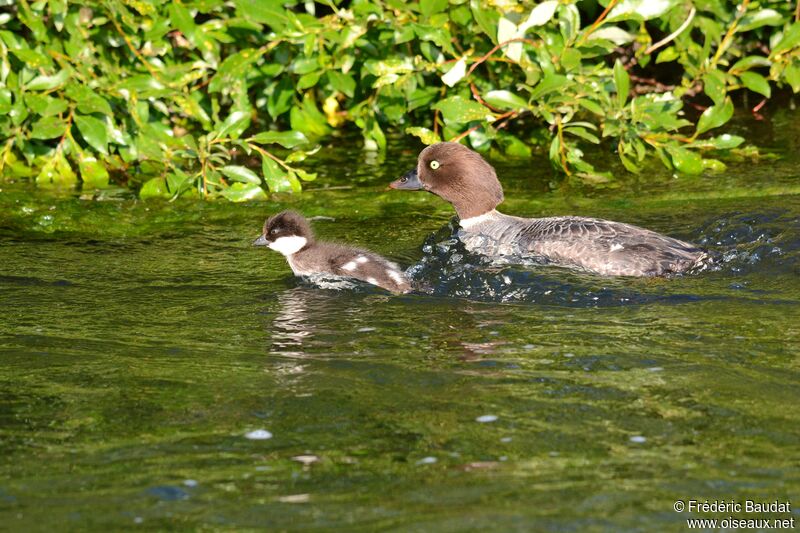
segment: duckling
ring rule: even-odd
[[[253,246],[266,246],[284,255],[295,276],[305,276],[326,275],[342,278],[354,278],[380,287],[394,293],[405,293],[411,290],[410,283],[400,268],[394,263],[370,251],[338,244],[317,241],[309,223],[302,215],[294,211],[287,210],[268,218],[264,225],[262,235],[253,242]]]
[[[428,146],[419,154],[417,166],[390,184],[391,188],[402,190],[426,190],[451,203],[459,218],[459,237],[470,251],[500,258],[506,262],[543,261],[552,265],[569,267],[607,276],[661,276],[684,272],[703,265],[709,258],[709,254],[695,245],[629,224],[593,218],[570,216],[539,218],[523,218],[500,213],[495,209],[504,199],[503,190],[493,167],[477,153],[458,143],[444,142]]]

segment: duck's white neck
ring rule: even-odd
[[[269,248],[279,252],[285,256],[289,257],[305,247],[308,241],[305,237],[297,236],[290,236],[286,237],[281,237],[268,244]]]
[[[468,230],[482,223],[496,219],[500,213],[494,209],[481,215],[461,219],[459,222],[460,225],[463,229]]]

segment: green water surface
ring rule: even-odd
[[[288,207],[322,218],[313,223],[321,237],[371,248],[409,267],[438,252],[423,250],[423,242],[447,224],[453,211],[435,196],[384,190],[388,182],[414,163],[418,147],[397,141],[384,159],[362,152],[356,139],[343,139],[318,163],[321,176],[305,193],[252,204],[143,202],[110,193],[97,201],[70,195],[32,197],[24,187],[7,185],[0,193],[0,530],[187,530],[620,531],[685,531],[687,517],[728,516],[673,511],[675,500],[789,501],[800,507],[800,141],[799,114],[785,112],[766,122],[741,122],[778,160],[730,162],[725,173],[689,178],[663,173],[593,186],[557,182],[542,156],[532,162],[494,160],[506,188],[505,212],[527,216],[577,214],[630,222],[702,244],[718,254],[720,266],[712,271],[670,280],[608,279],[556,269],[425,267],[426,290],[397,297],[365,285],[348,291],[321,289],[294,278],[281,255],[249,246],[267,215]],[[800,518],[796,511],[761,515],[733,514],[745,518]],[[247,438],[255,430],[269,431],[270,439]]]

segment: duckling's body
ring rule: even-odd
[[[259,246],[266,246],[283,254],[294,274],[298,276],[316,277],[327,276],[357,279],[378,286],[395,293],[404,293],[410,291],[411,287],[402,270],[394,263],[373,252],[340,244],[316,241],[310,226],[303,216],[293,211],[285,211],[267,219],[262,235],[253,244]]]
[[[533,261],[574,268],[608,276],[659,276],[683,272],[702,265],[709,257],[705,251],[693,245],[637,226],[599,219],[569,216],[527,219],[503,214],[494,209],[504,200],[502,188],[493,169],[480,155],[457,143],[440,143],[428,147],[420,154],[417,167],[390,185],[395,189],[427,190],[451,202],[460,218],[459,237],[469,250],[509,262],[524,262]]]

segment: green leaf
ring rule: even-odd
[[[734,73],[745,71],[755,67],[769,67],[773,64],[768,58],[761,56],[748,56],[736,62],[729,70],[729,72]]]
[[[703,76],[704,92],[713,101],[716,106],[724,102],[726,94],[726,75],[719,70],[715,69],[708,72]]]
[[[620,108],[624,107],[629,95],[630,87],[630,77],[619,59],[616,59],[614,66],[614,78],[617,97],[617,104]]]
[[[564,75],[547,72],[539,83],[535,86],[533,91],[530,94],[530,99],[534,101],[539,99],[545,95],[559,90],[569,83],[569,79]]]
[[[448,2],[447,0],[420,0],[420,10],[425,18],[430,18],[431,15],[444,11],[447,8]]]
[[[310,173],[301,169],[294,168],[294,172],[298,175],[297,176],[304,181],[314,181],[317,177],[317,173]]]
[[[267,156],[262,154],[262,169],[265,181],[272,192],[300,192],[301,186],[296,177],[292,180],[288,172],[275,161]]]
[[[599,144],[600,142],[599,138],[585,129],[581,127],[565,127],[564,132],[568,133],[581,138],[590,142],[594,144]]]
[[[791,87],[794,93],[800,92],[800,65],[796,64],[790,64],[784,69],[783,76],[786,81]]]
[[[735,135],[724,134],[708,139],[696,140],[688,146],[694,146],[702,148],[708,148],[720,150],[726,150],[736,148],[744,142],[744,138]]]
[[[492,7],[487,5],[482,0],[470,0],[470,7],[472,14],[480,29],[484,33],[496,44],[496,30],[500,16],[500,12]]]
[[[559,2],[556,0],[547,0],[540,3],[535,6],[526,20],[519,25],[519,29],[522,35],[529,29],[533,27],[542,26],[549,22],[553,17],[558,6]]]
[[[65,92],[66,96],[76,102],[78,111],[86,114],[99,113],[109,116],[113,114],[111,107],[107,101],[96,93],[86,85],[75,83],[71,83],[67,85]]]
[[[289,76],[284,76],[278,83],[273,86],[272,90],[267,99],[267,111],[272,118],[276,118],[292,108],[292,102],[294,98],[295,91],[293,83]]]
[[[189,41],[196,45],[195,40],[196,25],[193,18],[187,9],[178,2],[171,2],[168,7],[168,13],[174,27],[181,31],[186,38]]]
[[[682,173],[694,175],[702,173],[703,169],[703,161],[700,155],[688,149],[679,147],[667,147],[667,150],[671,156],[672,162],[675,168]]]
[[[51,76],[49,75],[42,75],[38,76],[32,80],[26,85],[26,89],[30,91],[49,91],[62,86],[70,76],[71,72],[67,69],[63,69],[56,74]]]
[[[356,83],[354,79],[351,75],[332,70],[327,72],[327,75],[329,82],[333,88],[351,98],[355,95]]]
[[[66,124],[65,120],[54,116],[42,118],[33,124],[30,137],[33,139],[47,139],[60,138],[66,130]]]
[[[615,45],[620,46],[627,44],[634,41],[636,36],[616,26],[605,26],[595,31],[589,36],[588,41],[599,39],[604,39],[613,42]],[[664,53],[664,51],[659,55],[659,60]]]
[[[730,97],[727,97],[722,105],[714,105],[706,109],[701,115],[698,122],[696,131],[698,135],[703,133],[711,129],[719,127],[723,125],[729,121],[733,114],[734,108]]]
[[[445,121],[450,123],[461,124],[473,121],[493,121],[495,117],[490,110],[477,102],[463,98],[459,94],[445,99],[436,103],[432,107],[441,111]]]
[[[634,18],[638,18],[644,20],[650,20],[662,16],[679,3],[679,0],[622,0],[612,9],[608,15],[607,21],[609,22]]]
[[[219,168],[219,171],[226,176],[233,180],[245,183],[250,183],[260,185],[261,179],[252,171],[246,167],[235,165],[229,165]]]
[[[222,124],[218,125],[215,134],[215,138],[229,138],[236,139],[249,127],[251,119],[251,113],[239,110],[231,113]]]
[[[405,133],[418,137],[425,145],[429,145],[441,142],[440,136],[436,133],[427,128],[421,127],[409,127],[405,129]]]
[[[774,26],[783,24],[783,15],[772,9],[763,9],[753,12],[747,13],[740,21],[736,28],[737,33],[745,32],[766,25]]]
[[[18,59],[26,64],[30,69],[37,70],[40,68],[48,68],[52,66],[51,60],[45,55],[37,51],[29,49],[12,49],[11,51]]]
[[[109,179],[109,175],[103,164],[99,162],[94,156],[90,156],[85,154],[81,154],[78,159],[80,174],[84,189],[93,188],[104,188],[108,186]]]
[[[330,130],[325,115],[321,113],[317,107],[313,97],[309,92],[305,93],[302,105],[293,107],[290,112],[290,123],[292,130],[303,132],[308,139],[314,140],[323,137],[328,134]]]
[[[109,133],[105,122],[91,116],[85,115],[76,115],[74,119],[76,125],[82,136],[87,143],[96,150],[104,155],[108,155],[107,145],[109,141]]]
[[[142,199],[155,198],[167,198],[171,196],[168,190],[165,180],[161,177],[157,177],[151,179],[144,183],[139,193],[139,197]]]
[[[783,35],[781,39],[774,47],[771,53],[771,56],[790,50],[800,44],[800,22],[796,22],[789,27],[789,28]]]
[[[66,111],[68,107],[68,103],[64,100],[37,93],[25,93],[25,102],[32,111],[37,114],[44,117],[58,115]]]
[[[284,147],[290,149],[310,142],[303,133],[298,131],[286,131],[282,132],[266,131],[257,134],[249,139],[247,140],[260,144],[279,144]]]
[[[441,76],[442,82],[449,87],[455,86],[466,74],[466,62],[465,58],[461,58],[454,64],[453,64],[445,74]]]
[[[739,76],[744,86],[754,92],[761,94],[767,98],[770,98],[771,94],[771,89],[769,83],[765,77],[757,73],[748,71],[740,74]]]
[[[316,86],[323,72],[321,71],[316,71],[306,74],[302,75],[298,80],[296,84],[296,90],[301,91]]]
[[[494,107],[506,110],[518,110],[527,108],[527,103],[524,99],[508,90],[493,90],[483,95],[483,100]]]
[[[45,164],[36,178],[37,185],[44,186],[62,186],[71,187],[77,182],[77,178],[62,150],[59,149],[54,152],[52,156]]]
[[[251,48],[247,48],[229,56],[223,61],[209,84],[209,92],[217,92],[228,87],[234,80],[244,77],[251,66],[255,62],[263,55],[263,51],[258,49]]]
[[[677,60],[680,56],[675,46],[669,46],[660,52],[657,58],[655,63],[658,64],[669,62]]]
[[[221,191],[221,195],[232,202],[241,202],[253,200],[264,200],[268,198],[264,190],[258,185],[250,183],[235,183]]]
[[[280,32],[290,23],[289,14],[284,8],[282,0],[234,0],[239,16],[246,20],[268,25],[276,31]]]

